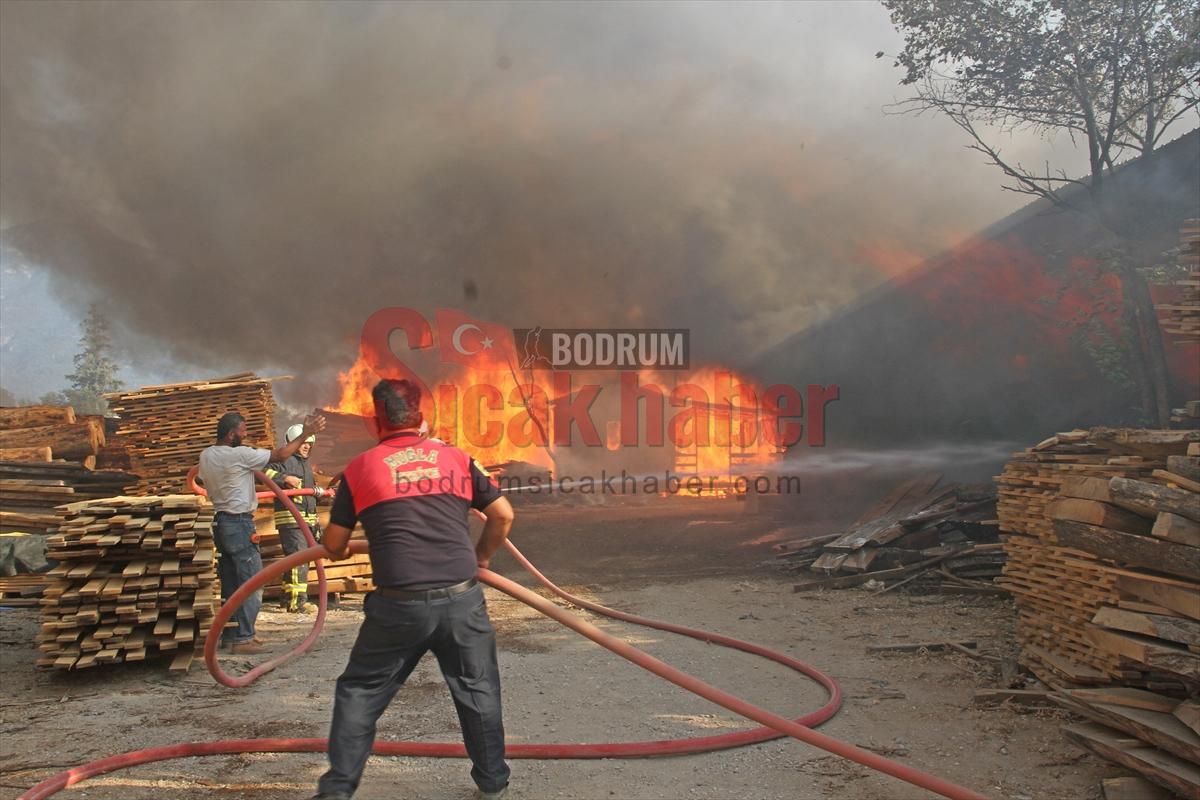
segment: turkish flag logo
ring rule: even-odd
[[[441,361],[449,363],[455,363],[480,368],[502,369],[511,367],[514,362],[515,349],[511,330],[503,326],[474,319],[459,311],[451,309],[437,309],[436,316]]]

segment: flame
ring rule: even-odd
[[[552,469],[554,465],[551,449],[541,444],[533,416],[549,431],[544,409],[537,410],[536,396],[527,389],[518,388],[518,382],[505,361],[481,361],[479,366],[444,365],[448,376],[428,386],[430,395],[423,398],[422,408],[427,420],[432,420],[431,435],[463,449],[486,467],[513,461],[521,461]],[[361,356],[350,368],[338,375],[340,394],[338,403],[330,410],[369,418],[375,414],[370,390],[380,379]],[[501,434],[494,443],[485,437],[466,435],[467,430],[478,431],[490,423],[499,423]],[[515,416],[527,420],[523,427],[530,441],[523,443],[514,441],[509,434],[520,421]],[[488,409],[487,402],[498,396],[504,406],[500,409]],[[526,398],[535,409],[531,416],[521,405]]]
[[[764,434],[765,426],[776,424],[777,415],[761,410],[763,385],[726,367],[709,366],[685,374],[643,370],[639,377],[642,384],[655,383],[668,393],[681,390],[695,401],[690,407],[664,406],[668,441],[677,444],[672,467],[678,475],[703,477],[701,495],[724,496],[732,492],[735,477],[755,474],[756,468],[779,460],[785,448],[771,443]],[[424,408],[433,435],[465,450],[486,466],[514,461],[522,461],[555,470],[554,444],[545,445],[541,433],[553,435],[548,401],[554,396],[547,374],[514,373],[506,363],[483,363],[476,367],[443,365],[444,377],[429,387],[431,396]],[[367,417],[373,414],[370,391],[378,378],[362,358],[339,376],[340,398],[333,411]],[[609,453],[620,450],[620,421],[596,420]]]
[[[785,448],[770,442],[764,432],[767,426],[777,424],[778,414],[760,408],[764,387],[756,381],[725,367],[704,367],[687,375],[680,383],[697,388],[710,399],[706,409],[696,411],[688,421],[685,408],[678,431],[684,436],[677,446],[674,465],[675,473],[699,475],[704,480],[699,495],[723,497],[733,492],[733,482],[740,474],[753,478],[755,468],[771,464],[782,458]],[[684,495],[696,496],[691,491]]]

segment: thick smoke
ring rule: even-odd
[[[5,3],[0,14],[0,214],[6,250],[53,271],[59,291],[74,304],[99,299],[116,325],[120,341],[195,367],[194,377],[248,369],[292,371],[303,379],[281,389],[297,402],[327,402],[333,373],[350,365],[362,320],[381,306],[452,307],[508,325],[691,327],[695,357],[738,365],[901,269],[987,222],[1017,202],[996,190],[996,178],[960,147],[957,133],[939,121],[883,116],[899,74],[873,52],[898,46],[882,10],[869,4],[752,5],[281,3]]]

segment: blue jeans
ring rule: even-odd
[[[470,774],[481,791],[495,792],[507,785],[510,771],[506,761],[499,674],[494,633],[486,609],[482,588],[478,586],[453,597],[428,600],[399,600],[373,592],[364,600],[364,619],[344,673],[338,678],[329,741],[330,768],[320,779],[319,792],[350,797],[357,788],[375,740],[376,723],[426,652],[433,650],[456,707],[466,750],[474,766]]]
[[[255,527],[252,514],[232,514],[217,512],[214,519],[214,541],[220,556],[217,565],[221,588],[221,594],[223,603],[263,568],[261,557],[257,544],[251,540]],[[231,618],[236,624],[236,632],[231,632],[229,626],[222,632],[222,640],[237,644],[251,641],[255,634],[255,622],[262,604],[262,589],[249,596]]]

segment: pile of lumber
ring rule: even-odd
[[[13,461],[49,461],[57,459],[77,462],[89,467],[94,466],[96,454],[105,446],[105,426],[102,416],[77,417],[72,406],[19,406],[15,407],[0,407],[0,460]]]
[[[77,463],[52,461],[5,461],[0,461],[0,533],[14,531],[45,534],[56,528],[60,521],[53,509],[62,504],[119,495],[137,481],[137,476],[121,471],[102,471],[90,469]]]
[[[354,554],[348,559],[335,562],[326,560],[325,569],[329,592],[350,593],[365,593],[373,590],[372,571],[369,556],[365,554]],[[256,528],[259,538],[259,547],[264,566],[268,566],[284,557],[283,550],[271,516],[263,514],[256,518]],[[311,596],[319,594],[315,566],[310,564],[308,576],[308,589]],[[264,587],[264,598],[280,597],[281,589],[279,583]]]
[[[219,599],[216,583],[211,506],[195,494],[154,497],[117,497],[62,506],[62,525],[51,539],[50,556],[58,561],[42,599],[42,627],[37,641],[42,654],[37,665],[71,670],[171,654],[170,670],[186,670],[203,642]]]
[[[365,450],[375,446],[378,442],[376,437],[372,432],[367,418],[358,415],[341,413],[336,411],[322,410],[326,423],[324,431],[318,435],[310,456],[313,463],[325,474],[332,475],[340,473],[352,459]]]
[[[185,480],[187,472],[198,463],[199,453],[214,442],[218,420],[227,412],[238,411],[246,418],[248,434],[244,445],[269,448],[274,446],[273,416],[275,405],[271,380],[259,378],[252,373],[240,374],[212,380],[144,387],[135,391],[105,394],[111,409],[121,419],[116,433],[127,441],[131,469],[141,477],[129,493],[139,495],[186,492]]]
[[[900,585],[933,578],[945,588],[991,591],[991,580],[999,575],[1005,559],[994,524],[996,496],[991,487],[950,486],[938,488],[941,477],[938,473],[926,473],[903,482],[863,514],[847,530],[824,536],[775,545],[777,565],[786,570],[804,570],[824,576],[795,585],[795,591],[856,586],[873,580]]]
[[[1100,429],[1062,433],[1014,456],[999,478],[999,515],[1008,559],[1001,582],[1016,596],[1021,662],[1048,686],[1071,687],[1116,683],[1164,691],[1193,691],[1200,687],[1200,525],[1200,431]]]
[[[1156,305],[1157,309],[1162,312],[1161,324],[1164,331],[1174,335],[1175,344],[1192,344],[1200,342],[1200,219],[1187,220],[1181,231],[1180,264],[1189,271],[1187,277],[1175,284],[1181,289],[1181,297],[1171,303]]]
[[[1102,758],[1134,772],[1137,776],[1104,779],[1104,797],[1150,800],[1176,795],[1180,797],[1200,798],[1200,703],[1195,699],[1183,700],[1137,689],[1111,687],[1107,688],[1061,690],[1051,697],[1060,706],[1084,718],[1088,722],[1063,726],[1063,733],[1072,741]]]

